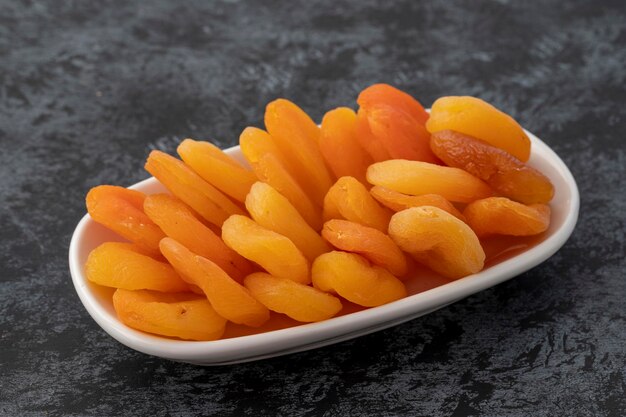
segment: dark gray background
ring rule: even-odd
[[[133,5],[125,1],[6,1],[0,2],[0,413],[7,416],[52,415],[275,415],[621,416],[626,414],[626,299],[624,247],[626,200],[625,108],[626,20],[624,1],[470,1],[466,2],[302,1],[275,3],[151,1]],[[325,109],[354,103],[357,92],[374,82],[389,82],[415,95],[428,107],[438,95],[475,94],[505,109],[557,151],[570,167],[583,195],[579,225],[567,245],[546,263],[515,279],[405,325],[330,347],[250,364],[212,368],[173,363],[131,351],[108,337],[85,312],[72,287],[66,259],[71,232],[85,210],[83,199],[88,188],[101,183],[128,185],[147,177],[141,166],[153,147],[171,151],[183,137],[211,139],[226,147],[234,144],[245,125],[260,125],[265,103],[277,97],[291,98],[318,120]]]

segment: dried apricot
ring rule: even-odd
[[[166,294],[143,290],[132,291],[118,288],[113,295],[113,305],[120,320],[127,326],[149,333],[189,340],[209,341],[219,339],[224,332],[226,320],[216,313],[209,302],[205,297],[190,293],[176,293]]]
[[[389,236],[379,230],[356,223],[344,220],[334,219],[325,223],[322,232],[323,237],[330,243],[337,248],[344,251],[357,253],[363,256],[371,262],[387,269],[394,275],[398,277],[404,276],[407,272],[407,262],[405,256]]]
[[[363,257],[358,254],[338,251],[332,251],[317,258],[312,267],[312,280],[315,287],[326,292],[335,292],[344,298],[356,304],[368,307],[373,307],[385,304],[407,296],[406,288],[403,283],[384,268],[377,266],[373,266]]]
[[[251,296],[248,290],[234,280],[221,268],[210,260],[195,254],[172,238],[165,238],[160,242],[160,247],[163,254],[182,277],[190,283],[199,287],[204,293],[217,313],[228,320],[238,324],[242,324],[254,327],[260,326],[270,318],[268,309]]]
[[[372,184],[384,187],[402,193],[411,195],[438,194],[450,201],[466,203],[491,196],[492,192],[489,186],[479,179],[465,171],[457,168],[442,166],[425,162],[402,160],[390,160],[372,164],[367,170],[367,179]]]
[[[240,282],[254,270],[251,263],[226,245],[219,236],[197,219],[191,210],[183,202],[172,196],[165,194],[155,194],[147,197],[144,203],[144,209],[146,213],[165,233],[187,247],[193,252],[214,262],[218,265],[232,277]]]
[[[341,310],[342,305],[339,299],[307,285],[301,284],[285,278],[278,277],[265,273],[253,273],[245,279],[244,284],[256,299],[270,310],[284,314],[298,321],[305,322],[317,322],[331,318]]]
[[[303,110],[293,103],[284,99],[277,99],[267,104],[264,121],[267,131],[274,139],[278,147],[287,159],[294,162],[291,166],[294,170],[294,174],[298,182],[311,196],[315,203],[321,205],[325,194],[332,184],[332,177],[326,166],[319,148],[320,134],[320,129]]]
[[[364,109],[359,109],[357,113],[357,123],[356,127],[357,133],[357,139],[362,147],[371,157],[376,162],[384,161],[392,158],[383,143],[372,133],[367,114]]]
[[[466,96],[451,96],[439,98],[433,103],[429,119],[425,125],[431,134],[443,130],[453,130],[482,140],[511,154],[523,162],[529,160],[531,144],[528,137],[520,125],[510,116],[484,101],[478,98]]]
[[[478,200],[470,204],[465,208],[464,213],[470,226],[479,237],[495,234],[519,236],[528,236],[538,234],[544,232],[548,227],[550,223],[550,215],[551,211],[549,206],[544,204],[538,204],[526,205],[518,203],[503,197],[493,197],[485,199]]]
[[[178,153],[184,162],[188,165],[201,177],[206,181],[227,195],[240,202],[243,202],[251,186],[256,180],[256,176],[250,171],[246,169],[231,157],[227,155],[219,148],[209,142],[197,141],[190,139],[186,139],[180,143],[177,149]]]
[[[91,188],[86,197],[86,204],[88,212],[92,219],[145,249],[152,255],[159,256],[158,243],[165,235],[162,230],[143,212],[143,203],[146,195],[138,191],[116,186],[104,185]]]
[[[412,118],[417,122],[424,125],[428,119],[429,115],[420,103],[410,95],[398,89],[387,84],[379,83],[381,84],[375,84],[362,90],[358,97],[357,102],[361,107],[368,108],[381,103],[392,106],[401,111]]]
[[[318,208],[316,206],[289,172],[285,163],[284,158],[268,133],[260,129],[249,127],[242,132],[240,139],[241,150],[247,160],[252,167],[259,180],[268,183],[288,199],[305,219],[310,226],[317,230],[321,228],[322,223]]]
[[[290,279],[296,282],[306,284],[310,282],[309,269],[307,260],[302,253],[289,238],[261,226],[251,219],[245,216],[233,215],[222,226],[222,238],[227,245],[244,257],[258,264],[271,274],[276,276]]]
[[[260,225],[268,229],[283,235],[290,239],[295,245],[307,258],[311,262],[322,253],[329,251],[329,247],[319,234],[309,226],[293,205],[287,199],[271,186],[265,183],[257,182],[252,187],[245,201],[247,209],[254,220]]]
[[[190,291],[189,285],[166,263],[158,261],[142,252],[132,243],[108,242],[102,244],[90,252],[85,267],[85,274],[90,281],[103,286],[132,290],[145,289],[166,292],[181,292]]]
[[[470,136],[450,130],[436,132],[432,136],[430,145],[434,153],[448,165],[463,169],[486,182],[492,189],[506,197],[526,204],[543,203],[549,202],[554,194],[554,187],[548,178],[533,168],[528,166],[507,152]]]
[[[356,123],[357,125],[357,117],[354,111],[346,107],[340,107],[326,113],[322,121],[321,129],[320,148],[326,162],[337,178],[344,176],[353,176],[364,184],[367,184],[365,174],[367,168],[373,161],[369,155],[361,146],[357,138]]]
[[[460,278],[480,271],[484,267],[485,254],[476,235],[468,225],[447,212],[432,206],[408,208],[393,215],[389,225],[389,235],[399,247],[410,254],[417,260],[443,276],[450,278]]]
[[[341,218],[375,228],[382,231],[386,231],[388,223],[392,213],[391,211],[379,205],[369,193],[365,186],[353,177],[341,177],[337,181],[329,190],[324,201],[324,219],[329,220],[335,218]]]
[[[459,210],[451,203],[439,194],[408,195],[380,186],[375,186],[370,189],[370,194],[379,202],[395,212],[404,210],[411,207],[428,206],[434,206],[448,212],[463,221],[466,219]]]
[[[244,214],[243,210],[221,192],[204,180],[183,162],[163,152],[155,150],[150,153],[144,168],[160,181],[166,188],[209,222],[219,227],[231,214]]]

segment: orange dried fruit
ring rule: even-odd
[[[512,117],[479,98],[464,96],[450,96],[438,98],[433,104],[426,126],[430,134],[445,130],[453,130],[477,138],[506,151],[523,162],[529,160],[531,144],[528,137],[522,128]]]
[[[407,296],[406,288],[403,283],[384,268],[370,264],[366,259],[358,254],[338,251],[332,251],[317,258],[312,267],[312,280],[315,287],[326,292],[335,292],[344,298],[356,304],[368,307],[373,307],[385,304]]]
[[[184,162],[188,165],[202,178],[225,194],[238,201],[243,202],[251,186],[256,180],[256,176],[216,146],[208,142],[198,141],[190,139],[186,139],[180,143],[177,149],[178,153]]]
[[[382,231],[386,231],[388,223],[392,213],[391,211],[379,205],[369,193],[365,186],[353,177],[341,177],[337,181],[329,190],[324,201],[324,219],[329,220],[335,218],[344,219],[375,228]]]
[[[419,161],[397,160],[390,160],[373,164],[368,168],[367,179],[372,184],[384,187],[402,193],[411,195],[438,194],[450,201],[465,203],[491,196],[492,192],[489,186],[479,179],[465,171],[458,168],[448,167]]]
[[[486,182],[493,190],[506,197],[525,204],[546,203],[550,201],[554,194],[554,188],[549,179],[540,172],[524,163],[507,152],[475,138],[455,131],[447,130],[437,132],[432,135],[430,145],[434,153],[448,165],[463,169]]]
[[[357,123],[356,127],[357,133],[357,139],[361,145],[375,162],[385,161],[392,158],[384,145],[373,133],[369,124],[367,113],[363,109],[359,109],[357,113]]]
[[[232,277],[240,282],[253,271],[253,265],[247,260],[226,245],[219,236],[201,222],[183,202],[172,196],[165,194],[155,194],[147,197],[144,202],[144,209],[147,215],[170,237],[185,245],[189,250],[214,262],[218,265]]]
[[[269,311],[250,294],[248,290],[233,279],[221,268],[210,260],[195,254],[172,238],[165,238],[160,242],[160,247],[163,254],[182,277],[190,283],[199,287],[207,297],[215,311],[224,318],[235,323],[255,327],[260,326],[269,319]]]
[[[496,234],[518,236],[526,236],[535,235],[544,232],[549,227],[551,210],[549,206],[544,204],[539,204],[525,205],[508,199],[503,197],[493,197],[485,199],[478,200],[470,204],[465,208],[464,213],[470,226],[479,237]]]
[[[315,203],[321,205],[325,194],[332,184],[332,177],[326,166],[319,148],[320,134],[320,129],[303,110],[293,103],[284,99],[277,99],[267,104],[264,121],[267,131],[274,139],[277,146],[289,161],[293,161],[292,168],[297,181],[311,196]]]
[[[225,219],[234,214],[244,214],[243,210],[221,192],[204,180],[183,162],[163,152],[155,150],[150,153],[145,165],[145,169],[162,183],[169,191],[188,205],[208,222],[220,227]]]
[[[389,236],[379,230],[356,223],[344,220],[334,219],[325,223],[322,232],[323,237],[330,243],[338,249],[349,252],[354,252],[360,254],[374,264],[385,268],[391,272],[394,276],[399,277],[404,276],[407,272],[407,264],[406,257]]]
[[[381,84],[375,84],[362,90],[358,97],[357,101],[360,106],[365,108],[369,108],[377,104],[384,104],[392,106],[401,111],[412,118],[417,122],[424,125],[428,119],[429,115],[418,101],[409,94],[387,84],[379,83]]]
[[[289,200],[268,184],[261,182],[257,182],[251,188],[245,201],[246,207],[254,221],[266,228],[289,238],[311,263],[320,253],[328,252],[330,248],[318,233],[312,229]]]
[[[436,194],[410,195],[405,194],[380,186],[375,186],[370,189],[370,194],[381,204],[396,212],[404,210],[411,207],[428,206],[434,206],[448,212],[463,221],[466,219],[459,210],[450,202],[440,195]]]
[[[253,273],[245,279],[244,284],[256,299],[270,310],[284,314],[300,322],[317,322],[331,318],[341,310],[342,305],[339,299],[307,285],[301,284],[285,278],[276,277],[266,273]]]
[[[365,173],[368,167],[373,161],[369,154],[362,148],[357,138],[357,117],[354,111],[346,107],[340,107],[326,113],[322,121],[321,129],[320,148],[326,162],[337,178],[344,176],[351,176],[366,184],[366,180]]]
[[[132,291],[118,288],[113,295],[113,304],[118,317],[125,325],[138,330],[159,335],[187,340],[209,341],[219,339],[224,332],[226,320],[217,314],[205,297],[190,293],[174,293],[168,294],[142,290]]]
[[[400,248],[410,254],[417,260],[443,276],[456,279],[478,272],[484,267],[485,254],[475,233],[468,225],[447,212],[432,206],[410,208],[394,214],[389,225],[389,235]]]
[[[321,228],[322,223],[318,208],[312,201],[290,173],[282,155],[271,136],[266,132],[260,129],[249,127],[242,132],[240,139],[241,150],[248,162],[252,167],[258,179],[269,184],[287,198],[312,227],[317,231]]]
[[[224,223],[222,229],[222,238],[227,245],[244,257],[258,264],[271,274],[278,277],[287,278],[299,283],[306,284],[310,282],[308,261],[302,253],[290,239],[280,234],[261,226],[247,216],[233,215]]]
[[[174,270],[171,266],[166,263],[158,261],[144,253],[132,243],[108,242],[102,244],[90,252],[85,267],[85,272],[87,279],[99,285],[130,290],[146,289],[164,292],[181,292],[190,291],[190,287]]]
[[[103,185],[92,188],[86,196],[86,204],[88,212],[94,221],[101,224],[127,239],[135,243],[147,251],[152,255],[159,256],[158,243],[165,235],[162,230],[143,212],[143,203],[146,196],[141,192],[117,186]]]

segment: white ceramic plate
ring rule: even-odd
[[[551,205],[552,210],[551,225],[540,243],[520,254],[475,274],[408,297],[386,305],[333,318],[324,322],[314,323],[253,335],[207,342],[199,342],[172,340],[144,333],[127,327],[117,319],[111,300],[112,292],[92,284],[85,278],[84,265],[90,251],[104,241],[119,240],[113,233],[91,220],[86,214],[76,227],[70,244],[69,263],[74,286],[84,306],[96,322],[110,335],[123,344],[138,351],[172,360],[204,365],[222,365],[257,360],[316,348],[350,339],[400,324],[439,309],[470,295],[505,281],[538,265],[550,257],[567,241],[576,224],[579,208],[579,194],[575,180],[564,162],[544,143],[527,131],[532,143],[532,151],[529,164],[537,168],[550,178],[557,190]],[[165,190],[153,177],[129,187],[150,194]],[[239,160],[244,161],[238,146],[225,151]]]

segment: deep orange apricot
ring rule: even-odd
[[[322,232],[323,237],[330,243],[338,249],[349,252],[354,252],[363,256],[371,262],[388,270],[396,277],[403,277],[407,272],[407,264],[406,257],[389,236],[377,229],[369,227],[356,223],[345,220],[334,219],[325,223]]]
[[[528,236],[538,234],[544,232],[549,227],[551,210],[549,206],[544,204],[538,204],[526,205],[518,203],[503,197],[493,197],[485,199],[478,200],[470,204],[465,208],[464,213],[470,226],[479,237],[496,234],[519,236]]]
[[[420,103],[410,95],[390,85],[389,84],[375,84],[362,90],[358,97],[357,101],[360,106],[364,108],[370,108],[378,104],[384,104],[389,105],[403,112],[412,118],[417,122],[424,125],[428,119],[429,115]]]
[[[143,203],[146,196],[141,192],[117,186],[104,185],[91,188],[86,197],[86,204],[88,212],[92,219],[145,249],[152,255],[159,256],[158,243],[165,235],[162,230],[143,212]]]
[[[113,304],[118,317],[125,325],[138,330],[163,336],[181,338],[179,339],[206,341],[219,339],[224,332],[226,320],[217,314],[207,299],[203,296],[190,293],[161,293],[144,290],[132,291],[118,288],[113,295]]]
[[[392,158],[391,157],[385,146],[373,133],[369,124],[368,116],[365,110],[359,109],[357,113],[357,122],[356,126],[357,134],[357,139],[362,147],[367,151],[374,162],[378,162],[387,160]]]
[[[549,179],[537,170],[527,165],[507,152],[480,140],[461,133],[449,130],[445,130],[433,133],[430,144],[434,153],[448,165],[462,169],[483,180],[496,192],[506,197],[525,204],[546,203],[550,201],[554,194],[554,188]]]
[[[166,188],[209,222],[220,227],[225,219],[232,214],[244,214],[243,210],[221,192],[204,180],[183,162],[163,152],[155,150],[150,153],[144,168],[162,183]]]
[[[281,278],[265,273],[254,273],[247,277],[244,282],[246,287],[258,301],[265,305],[270,310],[284,314],[298,321],[305,322],[317,322],[331,318],[341,310],[342,305],[339,299],[309,286],[301,284],[285,278]]]
[[[155,194],[147,197],[144,202],[144,209],[147,215],[170,237],[185,245],[189,250],[214,262],[235,279],[242,283],[243,278],[253,271],[253,265],[247,260],[226,245],[219,236],[201,222],[194,214],[189,207],[175,197],[165,194]]]
[[[228,320],[238,324],[242,324],[254,327],[260,326],[269,319],[269,311],[251,295],[248,290],[233,279],[221,268],[210,260],[195,254],[172,238],[164,238],[160,244],[162,253],[185,280],[201,288],[204,293],[217,313]]]

